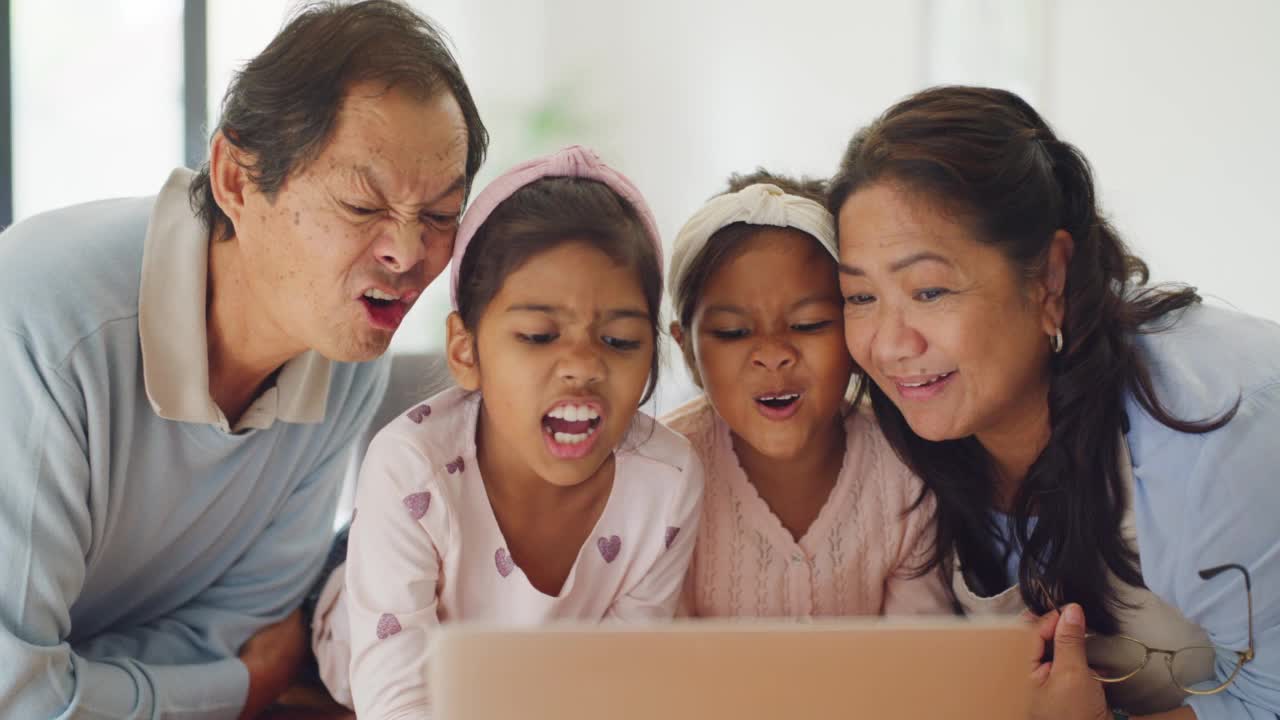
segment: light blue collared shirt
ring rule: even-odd
[[[1138,348],[1150,364],[1157,397],[1174,416],[1183,420],[1213,419],[1240,401],[1236,416],[1221,429],[1205,434],[1186,434],[1163,425],[1144,412],[1132,396],[1125,403],[1131,427],[1127,437],[1135,480],[1134,511],[1143,577],[1149,589],[1206,631],[1216,647],[1243,651],[1247,645],[1248,620],[1243,576],[1230,570],[1206,582],[1197,571],[1228,563],[1244,565],[1252,577],[1255,656],[1225,692],[1210,696],[1192,696],[1186,700],[1201,720],[1230,719],[1274,720],[1280,716],[1280,324],[1217,307],[1202,305],[1186,309],[1167,331],[1138,336]],[[1216,672],[1223,681],[1230,668],[1228,656],[1220,652]]]
[[[158,197],[95,202],[33,217],[0,234],[0,583],[0,718],[235,718],[247,695],[249,674],[236,655],[246,638],[296,607],[322,564],[349,449],[371,419],[387,381],[386,363],[334,364],[309,352],[287,363],[233,428],[209,397],[204,323],[208,236],[186,202],[190,172],[177,170]]]
[[[1190,696],[1186,701],[1201,720],[1274,720],[1280,716],[1280,325],[1219,307],[1200,305],[1185,309],[1168,330],[1138,336],[1138,349],[1150,364],[1156,397],[1177,419],[1195,421],[1215,418],[1240,401],[1236,415],[1224,428],[1205,434],[1185,434],[1157,422],[1129,395],[1125,408],[1132,427],[1126,436],[1134,473],[1134,512],[1142,574],[1147,588],[1207,632],[1213,645],[1234,651],[1247,648],[1248,615],[1243,576],[1231,570],[1205,582],[1197,571],[1229,563],[1244,565],[1252,576],[1255,655],[1225,692],[1211,696]],[[1010,582],[1016,582],[1020,551],[1012,537],[1011,519],[997,514],[997,523],[1005,532]],[[1220,683],[1229,674],[1235,657],[1221,652],[1216,670]]]

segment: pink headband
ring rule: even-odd
[[[476,232],[497,206],[521,188],[541,178],[554,177],[578,177],[598,181],[606,185],[634,208],[654,246],[661,272],[663,259],[661,239],[652,213],[640,192],[625,176],[601,162],[597,154],[588,148],[575,145],[546,156],[531,160],[512,168],[489,183],[469,206],[460,224],[453,251],[451,266],[451,298],[456,311],[460,268],[465,252]]]

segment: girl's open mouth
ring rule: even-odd
[[[777,391],[754,396],[754,400],[758,411],[767,418],[774,420],[784,420],[795,414],[799,407],[803,393],[791,391]]]
[[[577,459],[589,454],[595,443],[602,418],[599,410],[589,405],[570,403],[565,403],[555,407],[542,418],[543,435],[550,451],[555,457],[563,459]]]

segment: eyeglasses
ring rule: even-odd
[[[1249,572],[1239,564],[1226,564],[1199,571],[1200,578],[1207,581],[1230,569],[1238,570],[1244,575],[1248,613],[1248,648],[1243,651],[1231,651],[1236,657],[1234,666],[1224,682],[1211,689],[1197,689],[1191,686],[1203,684],[1205,670],[1213,667],[1218,651],[1214,646],[1190,646],[1175,650],[1153,648],[1136,639],[1122,635],[1086,634],[1086,655],[1093,678],[1108,685],[1128,680],[1145,668],[1153,655],[1162,655],[1174,684],[1184,692],[1194,695],[1212,695],[1222,692],[1236,679],[1244,664],[1254,659],[1251,586]],[[1033,583],[1048,607],[1059,610],[1053,594],[1037,578]]]

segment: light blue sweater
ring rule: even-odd
[[[1280,326],[1268,321],[1213,306],[1194,306],[1181,313],[1167,331],[1138,336],[1137,346],[1151,366],[1157,397],[1176,418],[1193,421],[1215,418],[1239,401],[1238,413],[1224,428],[1205,434],[1185,434],[1157,422],[1130,395],[1125,404],[1131,426],[1126,438],[1131,455],[1135,484],[1134,511],[1143,580],[1149,589],[1193,623],[1205,629],[1216,647],[1243,651],[1247,645],[1248,618],[1243,576],[1230,570],[1206,582],[1197,571],[1229,563],[1244,565],[1251,573],[1256,659],[1246,664],[1234,683],[1221,694],[1186,698],[1200,720],[1276,720],[1280,715]],[[1231,653],[1219,653],[1218,680],[1225,680],[1235,660]],[[1010,561],[1011,580],[1016,579],[1017,547]]]
[[[0,718],[234,718],[245,700],[249,675],[236,655],[246,638],[294,609],[320,568],[350,447],[374,412],[386,383],[386,363],[332,364],[324,421],[310,425],[279,421],[235,435],[213,425],[161,419],[151,407],[144,385],[138,316],[144,238],[154,197],[83,205],[31,218],[0,235],[0,550]]]
[[[1206,631],[1215,646],[1242,651],[1247,645],[1248,618],[1242,575],[1232,570],[1206,582],[1197,571],[1228,563],[1244,565],[1252,576],[1254,638],[1257,654],[1225,692],[1210,696],[1191,696],[1187,701],[1201,720],[1274,720],[1280,716],[1280,327],[1269,321],[1209,305],[1187,308],[1168,331],[1138,337],[1138,347],[1151,364],[1157,397],[1174,416],[1188,421],[1216,417],[1240,400],[1237,414],[1224,428],[1205,434],[1185,434],[1158,423],[1129,398],[1126,409],[1132,425],[1127,436],[1135,480],[1134,510],[1143,579],[1149,589]],[[1218,675],[1223,680],[1234,657],[1220,653]]]

